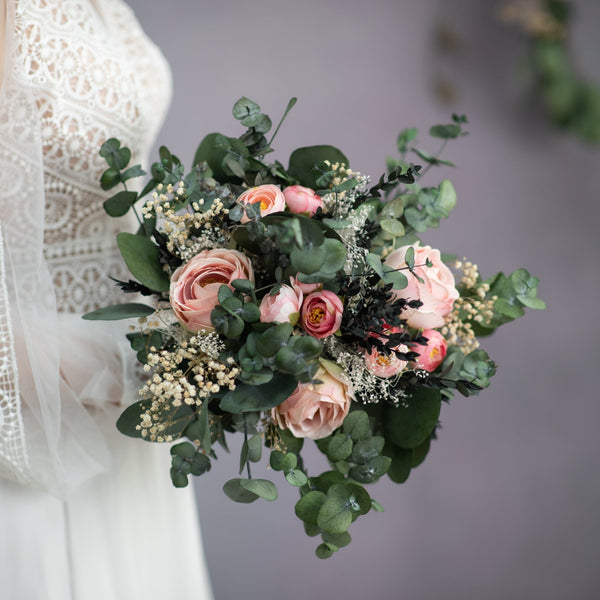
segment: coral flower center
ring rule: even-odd
[[[313,325],[319,325],[325,315],[324,309],[319,307],[315,307],[310,310],[309,317],[309,322]]]
[[[217,275],[211,275],[213,276],[209,276],[199,282],[201,287],[205,287],[210,284],[217,283],[227,283],[227,278]]]
[[[378,356],[376,362],[381,366],[387,366],[391,364],[392,360],[391,354],[390,356],[387,356],[379,354],[378,354]]]
[[[261,210],[266,210],[267,208],[267,203],[263,200],[260,201],[260,206]]]

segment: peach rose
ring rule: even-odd
[[[288,209],[294,213],[309,213],[310,217],[314,215],[319,207],[323,207],[323,199],[311,189],[309,188],[298,185],[293,185],[284,189],[283,192]]]
[[[276,185],[270,184],[266,184],[260,186],[254,187],[247,190],[238,197],[238,201],[244,204],[252,204],[259,203],[261,217],[275,212],[280,212],[285,210],[285,198],[282,191]],[[240,223],[246,223],[250,219],[244,214]]]
[[[272,409],[272,418],[280,428],[289,429],[295,437],[300,438],[307,437],[314,440],[326,437],[342,425],[344,419],[348,413],[353,396],[351,385],[345,373],[336,363],[321,359],[321,364],[314,378],[320,380],[320,384],[306,384],[300,383],[294,392],[280,405]]]
[[[301,319],[301,324],[304,330],[314,337],[319,339],[327,337],[333,334],[340,328],[343,311],[343,305],[341,299],[331,291],[325,290],[310,293],[305,299],[302,306]]]
[[[460,296],[456,289],[454,277],[449,268],[442,262],[439,250],[426,246],[421,247],[417,244],[413,245],[414,253],[415,272],[424,282],[420,282],[414,275],[406,272],[408,283],[407,287],[401,290],[394,290],[395,297],[410,300],[419,300],[424,304],[416,309],[408,308],[402,313],[401,317],[406,319],[409,326],[419,329],[428,329],[440,327],[444,324],[444,318],[452,309],[454,301]],[[391,253],[384,262],[385,266],[394,269],[406,267],[405,257],[407,250],[412,246],[404,246]],[[427,259],[432,263],[431,267],[425,266]]]
[[[427,345],[416,344],[410,349],[420,354],[414,365],[415,367],[432,373],[443,361],[446,355],[447,349],[447,344],[443,336],[438,331],[430,329],[423,331],[422,335],[428,339]]]
[[[234,279],[246,279],[254,281],[254,275],[252,266],[248,258],[238,251],[225,249],[203,250],[174,272],[171,278],[170,293],[170,302],[176,317],[180,323],[191,331],[196,332],[201,330],[212,331],[211,312],[218,303],[218,291],[221,285],[225,284],[229,285]]]
[[[260,306],[260,321],[268,323],[273,322],[281,323],[288,322],[295,326],[299,319],[300,308],[302,304],[303,296],[302,291],[284,284],[280,288],[277,294],[273,295],[268,294],[263,297]]]

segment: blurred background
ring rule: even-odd
[[[298,495],[277,472],[267,475],[277,483],[281,498],[275,503],[233,504],[219,489],[236,472],[239,456],[237,445],[195,483],[206,554],[217,600],[252,598],[296,600],[327,597],[428,600],[572,599],[597,598],[600,521],[598,358],[600,278],[598,260],[600,150],[551,125],[532,96],[526,69],[527,38],[519,28],[502,23],[497,15],[501,1],[463,0],[302,0],[222,0],[208,4],[194,0],[128,0],[148,34],[161,47],[173,69],[174,98],[160,140],[189,164],[200,138],[213,130],[236,136],[243,131],[231,116],[231,106],[243,94],[254,100],[277,122],[291,96],[299,100],[278,136],[276,157],[285,163],[293,148],[325,142],[343,149],[355,169],[377,178],[384,169],[386,156],[395,156],[396,135],[403,127],[419,127],[421,147],[436,152],[439,144],[426,135],[431,124],[449,122],[452,111],[468,115],[470,135],[450,144],[443,156],[458,166],[431,170],[427,176],[430,185],[451,177],[460,199],[451,217],[423,238],[430,245],[471,258],[484,276],[524,266],[540,279],[539,294],[549,306],[501,329],[482,345],[500,365],[490,389],[471,399],[459,397],[442,409],[442,427],[427,459],[401,487],[383,479],[370,491],[386,510],[360,519],[350,530],[354,542],[324,562],[315,557],[316,539],[307,538],[292,509]],[[581,73],[600,83],[600,1],[576,1],[570,49]],[[306,460],[323,460],[312,452]]]

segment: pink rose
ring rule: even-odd
[[[346,375],[339,365],[333,362],[321,359],[321,365],[314,378],[320,380],[320,384],[306,384],[300,383],[294,392],[280,405],[272,409],[272,418],[280,428],[289,429],[295,437],[300,438],[307,437],[314,440],[326,437],[342,425],[344,419],[348,413],[353,395],[352,388]]]
[[[380,353],[374,346],[369,352],[365,351],[365,362],[367,368],[373,375],[384,378],[390,378],[402,372],[407,366],[407,361],[402,360],[393,352],[387,355]],[[408,347],[402,344],[392,348],[400,352],[409,352]],[[386,330],[387,333],[398,333],[402,330],[397,327],[388,327]],[[385,342],[386,340],[385,336],[374,334],[371,335],[380,339]]]
[[[196,332],[202,330],[213,331],[210,316],[213,309],[218,303],[218,290],[222,284],[227,284],[236,279],[246,279],[254,281],[254,275],[252,266],[248,258],[238,251],[225,249],[215,249],[202,251],[174,272],[171,278],[170,293],[170,302],[175,315],[179,322],[191,331]]]
[[[323,199],[311,189],[309,188],[298,185],[293,185],[284,189],[283,192],[288,209],[294,213],[309,213],[310,217],[314,215],[319,207],[323,207]]]
[[[331,291],[323,290],[312,293],[306,297],[302,306],[301,319],[302,326],[307,333],[318,339],[325,338],[334,333],[340,328],[343,311],[343,305],[341,299]]]
[[[273,295],[268,294],[263,297],[260,306],[260,322],[274,322],[280,323],[289,322],[294,325],[298,322],[300,310],[302,303],[303,295],[302,291],[284,284],[280,288],[277,294]]]
[[[312,284],[300,282],[297,277],[290,277],[291,284],[296,290],[296,288],[300,289],[305,296],[307,296],[313,292],[318,290],[322,290],[323,286],[323,283],[316,283]]]
[[[416,344],[410,350],[419,353],[419,357],[415,362],[415,367],[432,373],[443,361],[446,355],[447,349],[447,344],[443,336],[437,330],[427,329],[421,334],[428,339],[427,345]]]
[[[276,212],[280,212],[285,210],[285,198],[282,191],[276,185],[270,184],[266,184],[260,186],[254,187],[247,190],[238,197],[238,201],[244,204],[251,204],[260,203],[260,214],[263,216]],[[249,218],[244,214],[241,220],[242,224],[248,222]]]
[[[401,290],[394,290],[395,298],[405,298],[409,300],[420,300],[423,304],[417,309],[407,308],[400,316],[406,319],[409,326],[419,329],[427,329],[441,327],[444,323],[444,318],[452,309],[454,301],[460,296],[456,289],[454,277],[449,268],[442,262],[439,250],[426,246],[421,247],[417,244],[413,245],[414,253],[415,273],[423,280],[422,284],[414,275],[406,271],[408,286]],[[407,249],[412,246],[404,246],[391,253],[384,262],[385,266],[394,269],[406,267],[405,257]],[[427,258],[432,264],[431,268],[426,266]]]

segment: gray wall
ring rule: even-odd
[[[329,597],[395,599],[584,599],[597,597],[600,481],[598,475],[600,409],[595,381],[598,358],[598,173],[600,152],[549,128],[524,90],[522,71],[524,44],[519,33],[494,21],[494,3],[479,0],[433,1],[384,0],[224,1],[211,4],[188,0],[129,0],[148,33],[161,46],[173,68],[175,100],[160,139],[188,162],[198,141],[208,131],[240,132],[230,115],[231,104],[242,94],[251,97],[276,120],[291,95],[300,98],[278,140],[279,157],[285,162],[293,147],[327,142],[343,148],[355,168],[378,177],[402,127],[416,125],[425,131],[430,124],[446,121],[452,110],[468,114],[471,134],[451,146],[446,156],[459,166],[431,176],[453,178],[460,202],[450,219],[425,239],[449,252],[463,253],[479,264],[483,274],[525,266],[541,279],[540,294],[549,304],[546,312],[530,312],[522,321],[505,327],[483,345],[500,365],[492,387],[478,397],[457,399],[442,411],[443,429],[427,460],[402,487],[381,481],[372,493],[387,511],[360,519],[352,528],[354,543],[326,562],[314,557],[315,540],[306,538],[292,510],[297,494],[281,483],[279,502],[237,506],[221,494],[220,487],[236,471],[237,448],[196,483],[207,557],[217,600],[243,597],[293,600]],[[600,82],[599,2],[587,0],[580,4],[575,51],[586,72]],[[462,54],[443,58],[433,51],[432,30],[437,18],[448,17],[462,37]],[[456,81],[459,101],[450,107],[441,105],[430,91],[436,73]]]

